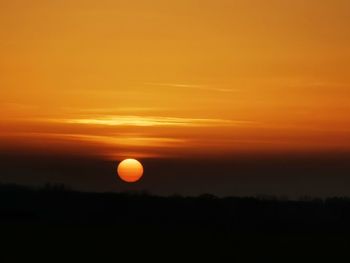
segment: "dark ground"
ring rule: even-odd
[[[100,258],[108,254],[115,254],[116,259],[124,254],[130,257],[159,257],[165,261],[179,257],[178,260],[188,261],[182,255],[191,255],[195,258],[205,257],[216,262],[227,256],[233,259],[241,259],[259,261],[267,257],[272,257],[283,262],[290,261],[309,261],[313,262],[317,259],[328,259],[333,261],[340,256],[348,257],[350,230],[350,198],[334,198],[297,201],[279,200],[272,198],[241,198],[235,197],[219,198],[209,195],[194,197],[162,197],[136,193],[84,193],[66,190],[58,186],[35,189],[3,184],[0,188],[0,225],[2,249],[24,247],[29,250],[29,254],[42,255],[43,251],[51,251],[58,256],[70,251],[82,256],[88,256],[96,251]],[[167,256],[162,258],[164,252]]]

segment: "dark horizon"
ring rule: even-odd
[[[5,201],[0,201],[0,223],[2,227],[6,226],[26,224],[30,226],[55,226],[76,225],[122,227],[127,227],[134,230],[149,231],[165,230],[169,233],[175,233],[181,231],[192,233],[200,230],[207,234],[212,233],[217,233],[221,235],[236,233],[281,233],[288,234],[298,231],[302,233],[316,233],[322,230],[323,233],[348,233],[350,229],[349,221],[350,217],[350,198],[338,198],[291,200],[260,197],[230,197],[220,198],[210,195],[203,195],[196,197],[190,197],[174,196],[164,197],[143,193],[94,193],[73,191],[58,185],[48,185],[44,188],[38,189],[13,185],[0,185],[0,199]]]

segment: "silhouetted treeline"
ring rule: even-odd
[[[152,228],[162,230],[175,231],[179,230],[220,231],[224,233],[239,232],[273,231],[278,232],[315,232],[326,231],[345,232],[350,230],[350,199],[346,198],[312,199],[308,197],[298,201],[285,199],[246,197],[232,197],[220,198],[210,195],[204,195],[197,197],[184,197],[178,196],[166,197],[154,196],[144,193],[86,193],[69,190],[62,185],[48,185],[44,188],[36,189],[12,185],[0,185],[0,221],[1,225],[14,224],[81,225],[131,226],[135,228]]]

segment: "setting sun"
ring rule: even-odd
[[[131,183],[138,181],[142,177],[144,170],[142,164],[138,161],[134,159],[126,159],[119,164],[118,169],[118,174],[121,179],[126,182]]]

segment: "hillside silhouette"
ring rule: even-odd
[[[66,189],[63,185],[48,185],[44,188],[36,189],[14,185],[0,185],[0,222],[2,226],[19,224],[34,225],[80,225],[103,226],[120,226],[132,228],[174,231],[182,230],[220,232],[224,233],[237,232],[334,232],[350,232],[350,198],[311,199],[293,200],[279,199],[272,197],[233,197],[219,198],[208,194],[196,197],[171,196],[167,197],[155,196],[145,193],[93,193],[79,192]]]

